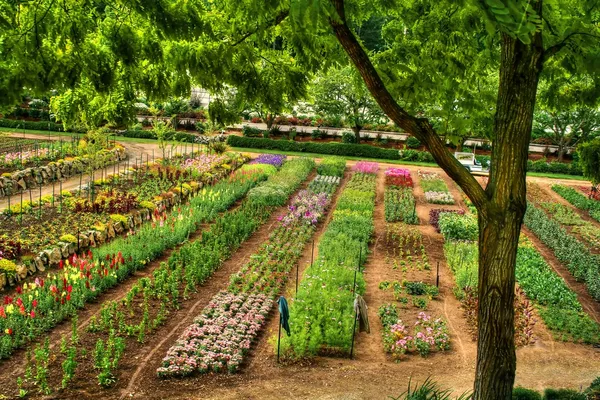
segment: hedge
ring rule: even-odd
[[[50,131],[63,132],[65,131],[62,124],[58,124],[53,122],[39,121],[38,122],[34,121],[12,120],[10,119],[0,119],[0,127],[16,129],[36,130],[43,131]],[[80,130],[71,130],[74,132],[84,133]]]
[[[315,153],[320,154],[344,156],[352,156],[370,158],[375,158],[393,160],[401,160],[399,150],[384,149],[366,145],[337,143],[326,143],[298,142],[286,140],[278,140],[258,138],[243,137],[232,135],[228,137],[227,143],[231,146],[259,149],[266,149],[297,152]]]
[[[118,132],[117,135],[125,137],[134,138],[152,139],[157,140],[156,134],[151,130],[145,130],[134,129],[128,130],[122,132]],[[181,142],[185,142],[189,143],[194,142],[197,137],[198,136],[182,132],[176,132],[172,135],[167,135],[166,140],[175,140]]]
[[[326,143],[302,142],[233,136],[228,137],[229,146],[259,149],[265,149],[323,154],[331,155],[350,156],[395,160],[436,163],[430,152],[410,149],[406,150],[385,149],[364,144]],[[574,175],[582,175],[582,170],[578,162],[568,163],[548,162],[544,159],[536,161],[528,160],[528,171]],[[485,166],[489,165],[490,156],[480,155],[475,157]]]

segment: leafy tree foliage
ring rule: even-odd
[[[598,138],[593,141],[581,145],[578,149],[580,156],[580,161],[584,172],[584,176],[590,180],[595,190],[600,181],[600,138]]]
[[[600,84],[588,75],[574,75],[563,70],[561,75],[556,72],[543,77],[537,103],[537,113],[534,122],[534,132],[540,136],[549,136],[558,148],[558,158],[562,161],[567,146],[574,146],[578,143],[592,139],[599,124],[597,108],[600,103]]]
[[[360,132],[366,123],[377,123],[387,119],[379,106],[374,100],[362,80],[351,66],[346,66],[342,68],[332,68],[318,76],[313,83],[311,93],[313,97],[313,107],[315,112],[343,119],[351,126],[356,138],[355,142],[360,143]]]

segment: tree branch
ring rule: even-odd
[[[337,12],[339,18],[330,18],[329,22],[338,40],[363,78],[368,89],[382,109],[399,127],[415,136],[426,145],[434,158],[440,166],[462,189],[480,211],[484,212],[489,201],[485,192],[477,181],[467,170],[448,150],[427,119],[417,118],[411,115],[400,106],[388,91],[366,52],[359,43],[355,36],[348,26],[346,21],[344,7],[344,0],[331,0]]]
[[[542,63],[544,63],[555,55],[564,47],[568,44],[568,40],[572,38],[573,36],[578,35],[582,35],[592,37],[600,40],[600,36],[585,32],[572,32],[566,36],[563,40],[552,46],[551,46],[544,50],[542,57]]]
[[[273,20],[262,26],[257,25],[256,29],[246,33],[239,39],[230,46],[235,47],[244,42],[248,38],[262,29],[269,27],[274,27],[278,25],[286,19],[289,14],[289,10],[284,10],[279,13]]]

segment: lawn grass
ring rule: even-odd
[[[21,129],[0,127],[0,132],[3,132],[19,134],[32,134],[50,136],[59,136],[70,137],[72,136],[81,137],[85,135],[83,133],[65,132],[48,131],[32,130],[27,130]],[[141,143],[158,144],[157,140],[153,139],[137,138],[133,138],[120,136],[110,136],[110,140],[114,140],[122,142],[135,143]],[[167,143],[176,143],[170,141]]]
[[[284,155],[309,157],[318,158],[323,158],[329,156],[324,154],[301,152],[283,151],[279,150],[232,147],[232,149],[240,152],[257,153],[280,154]],[[387,164],[408,165],[440,168],[436,163],[418,162],[399,160],[394,160],[374,158],[369,158],[368,160]],[[534,172],[528,172],[526,176],[539,177],[544,177],[558,179],[587,181],[583,176],[578,176],[562,174],[558,174]],[[343,156],[337,156],[349,160],[364,160],[367,159],[363,157]]]
[[[294,156],[318,158],[321,159],[332,155],[325,154],[302,152],[284,151],[278,150],[235,147],[231,147],[231,149],[239,152],[258,153],[278,154]],[[348,160],[356,160],[354,161],[367,160],[382,163],[404,165],[410,165],[428,167],[438,167],[438,165],[434,163],[419,162],[374,158],[370,158],[350,156],[335,156]]]

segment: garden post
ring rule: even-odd
[[[355,338],[356,322],[358,318],[358,315],[356,311],[354,313],[354,321],[352,334],[352,338],[350,355],[350,359],[354,358],[353,357],[353,351]]]
[[[77,237],[77,252],[79,255],[80,249],[80,231],[78,228]]]
[[[82,177],[82,171],[80,171],[80,176],[78,192],[78,196],[81,196]],[[62,180],[61,183],[62,185]],[[61,191],[62,193],[62,188]]]
[[[311,267],[313,266],[314,258],[314,238],[312,242],[311,259]]]
[[[51,203],[51,207],[54,208],[54,204],[55,190],[55,182],[53,179],[52,184],[52,194]]]
[[[32,193],[31,187],[29,188],[30,202],[30,206],[32,206],[33,208]]]
[[[11,206],[10,201],[12,193],[6,197],[8,197],[8,214],[10,217],[11,213]]]
[[[41,220],[42,210],[41,211],[42,205],[42,199],[41,201],[42,193],[42,184],[40,184],[39,189],[39,214],[38,218]]]
[[[59,213],[62,214],[62,196],[62,178],[59,182],[60,202],[60,204]]]
[[[278,336],[277,355],[277,363],[279,363],[280,357],[280,339],[281,335],[282,317],[280,313],[278,332]]]
[[[439,268],[440,264],[438,260],[437,265],[436,282],[436,287],[440,288],[439,287]]]
[[[20,199],[20,224],[22,225],[23,208],[22,203],[23,205],[23,188],[21,188]]]

